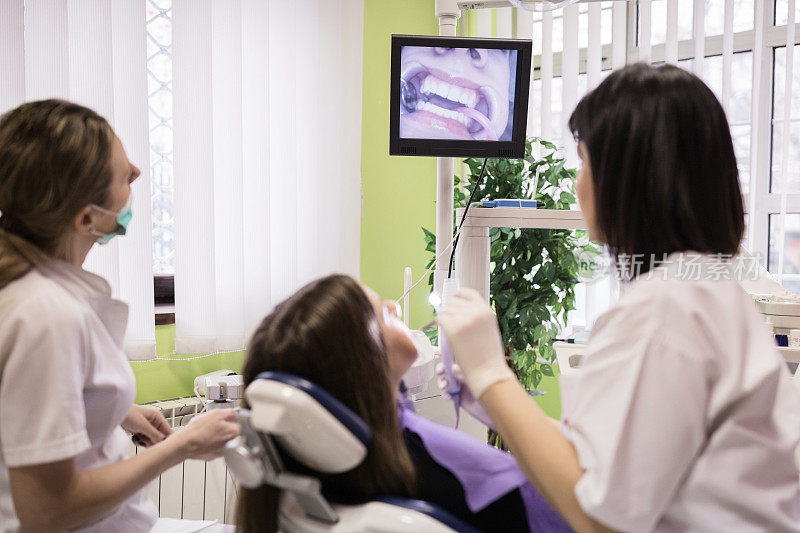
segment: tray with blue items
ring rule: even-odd
[[[495,200],[482,200],[480,206],[486,208],[507,207],[530,208],[537,208],[538,202],[534,200],[520,199],[499,199]]]

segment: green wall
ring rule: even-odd
[[[434,0],[364,0],[364,41],[362,131],[362,177],[363,205],[361,231],[361,280],[387,299],[396,299],[403,293],[403,268],[410,265],[415,282],[424,271],[428,255],[424,250],[423,234],[420,227],[424,226],[433,231],[435,226],[436,158],[418,157],[392,157],[388,156],[390,49],[391,34],[438,34],[438,21],[434,17]],[[424,281],[411,295],[411,327],[419,327],[432,318],[432,311],[427,302],[428,287]]]
[[[137,385],[137,393],[135,401],[139,403],[193,395],[193,379],[198,375],[222,369],[241,370],[244,359],[244,352],[234,352],[229,354],[221,354],[188,361],[170,361],[158,360],[150,362],[131,362]],[[156,326],[156,342],[158,355],[163,356],[171,352],[174,348],[175,326]],[[171,357],[188,357],[177,355]]]

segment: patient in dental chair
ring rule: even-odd
[[[512,457],[453,429],[426,420],[415,413],[401,391],[402,376],[415,360],[417,349],[397,319],[394,302],[385,302],[372,290],[347,276],[333,275],[314,281],[280,304],[264,319],[251,340],[244,372],[245,385],[263,371],[279,371],[299,375],[324,388],[364,420],[372,432],[373,445],[363,463],[347,473],[332,475],[316,475],[322,480],[323,494],[332,501],[358,501],[383,496],[400,496],[428,501],[482,531],[525,532],[531,531],[570,532],[569,526],[542,498],[528,482]],[[237,521],[243,532],[277,531],[279,490],[268,485],[255,489],[240,489]]]

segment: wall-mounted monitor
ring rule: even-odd
[[[531,59],[531,40],[522,40],[393,35],[391,46],[390,155],[442,156],[447,157],[524,157]]]

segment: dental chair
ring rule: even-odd
[[[244,395],[251,409],[238,411],[243,434],[227,444],[224,451],[225,461],[234,478],[244,487],[253,488],[266,484],[282,489],[282,495],[279,507],[279,530],[284,533],[353,533],[357,532],[386,533],[421,531],[428,533],[478,533],[476,529],[432,504],[418,500],[388,496],[355,503],[343,503],[330,500],[321,493],[321,480],[308,473],[334,474],[346,472],[358,466],[365,458],[372,442],[371,432],[362,419],[322,388],[296,375],[277,372],[263,372],[247,388]],[[290,469],[290,463],[298,464],[300,468]]]

